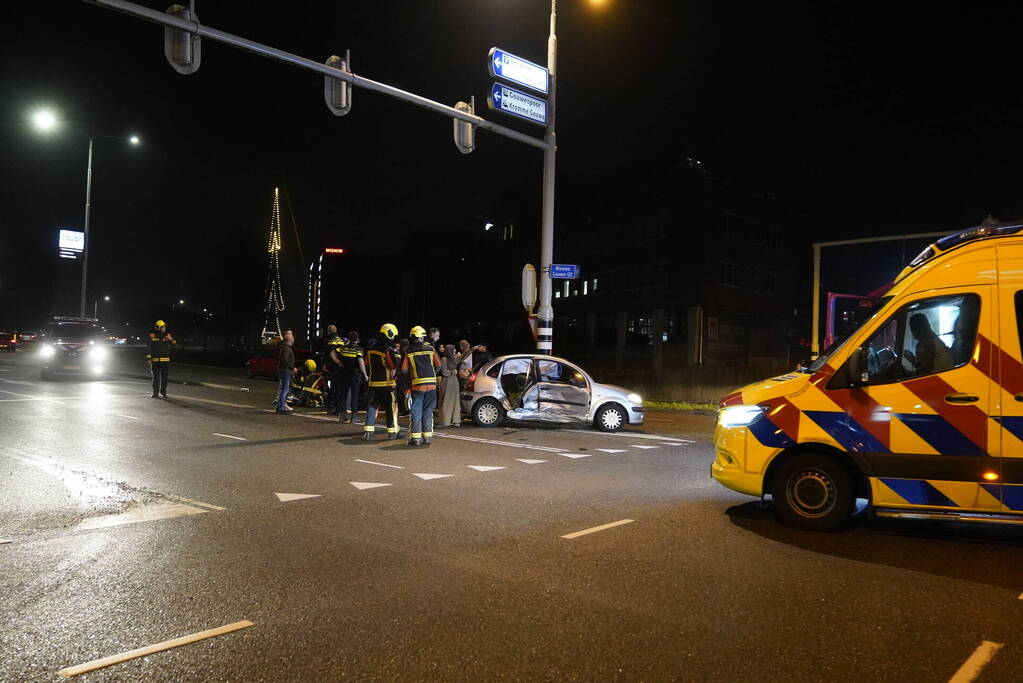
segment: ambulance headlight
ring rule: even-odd
[[[52,358],[55,354],[55,350],[53,346],[49,344],[45,344],[40,347],[39,353],[42,358]]]
[[[723,408],[719,412],[718,419],[720,424],[725,427],[744,427],[749,425],[765,413],[766,407],[758,405],[735,405]]]

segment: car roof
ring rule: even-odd
[[[545,354],[529,353],[521,353],[519,354],[510,354],[498,357],[493,360],[489,365],[509,359],[518,358],[530,358],[536,360],[548,360],[566,363],[577,367],[579,364],[573,361],[560,357]]]

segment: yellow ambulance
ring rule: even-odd
[[[857,497],[867,499],[878,516],[952,519],[1023,524],[1023,223],[999,223],[975,227],[943,237],[920,253],[897,277],[869,320],[802,371],[794,372],[742,388],[722,399],[716,427],[712,477],[728,488],[754,496],[771,495],[777,519],[792,526],[818,530],[833,530],[852,515]]]

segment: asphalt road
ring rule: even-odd
[[[235,681],[330,680],[814,680],[949,681],[964,665],[983,681],[1023,681],[1023,539],[1017,530],[859,520],[837,534],[813,534],[780,527],[758,503],[711,482],[710,417],[656,414],[645,428],[618,435],[560,429],[448,429],[427,449],[409,449],[400,442],[358,440],[360,425],[344,426],[321,414],[278,416],[268,412],[272,385],[258,380],[218,382],[219,387],[171,385],[171,400],[152,400],[142,380],[41,382],[28,354],[0,358],[0,525],[0,559],[0,681],[59,680],[63,668],[245,620],[254,626],[83,674],[83,680]],[[571,538],[564,536],[617,522],[621,524]],[[313,496],[283,501],[280,493]]]

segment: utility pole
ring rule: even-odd
[[[88,258],[90,246],[89,243],[89,232],[91,200],[92,164],[93,154],[94,136],[90,134],[89,139],[87,170],[87,179],[86,196],[84,218],[84,238],[83,251],[82,274],[80,298],[80,317],[84,319],[86,309]]]
[[[543,152],[543,181],[540,278],[539,297],[540,301],[537,324],[537,351],[552,353],[553,329],[552,284],[550,271],[553,260],[555,181],[556,139],[555,127],[556,107],[556,63],[557,59],[556,14],[557,0],[551,0],[550,31],[548,41],[548,67],[550,83],[548,119],[544,139],[546,145]]]

